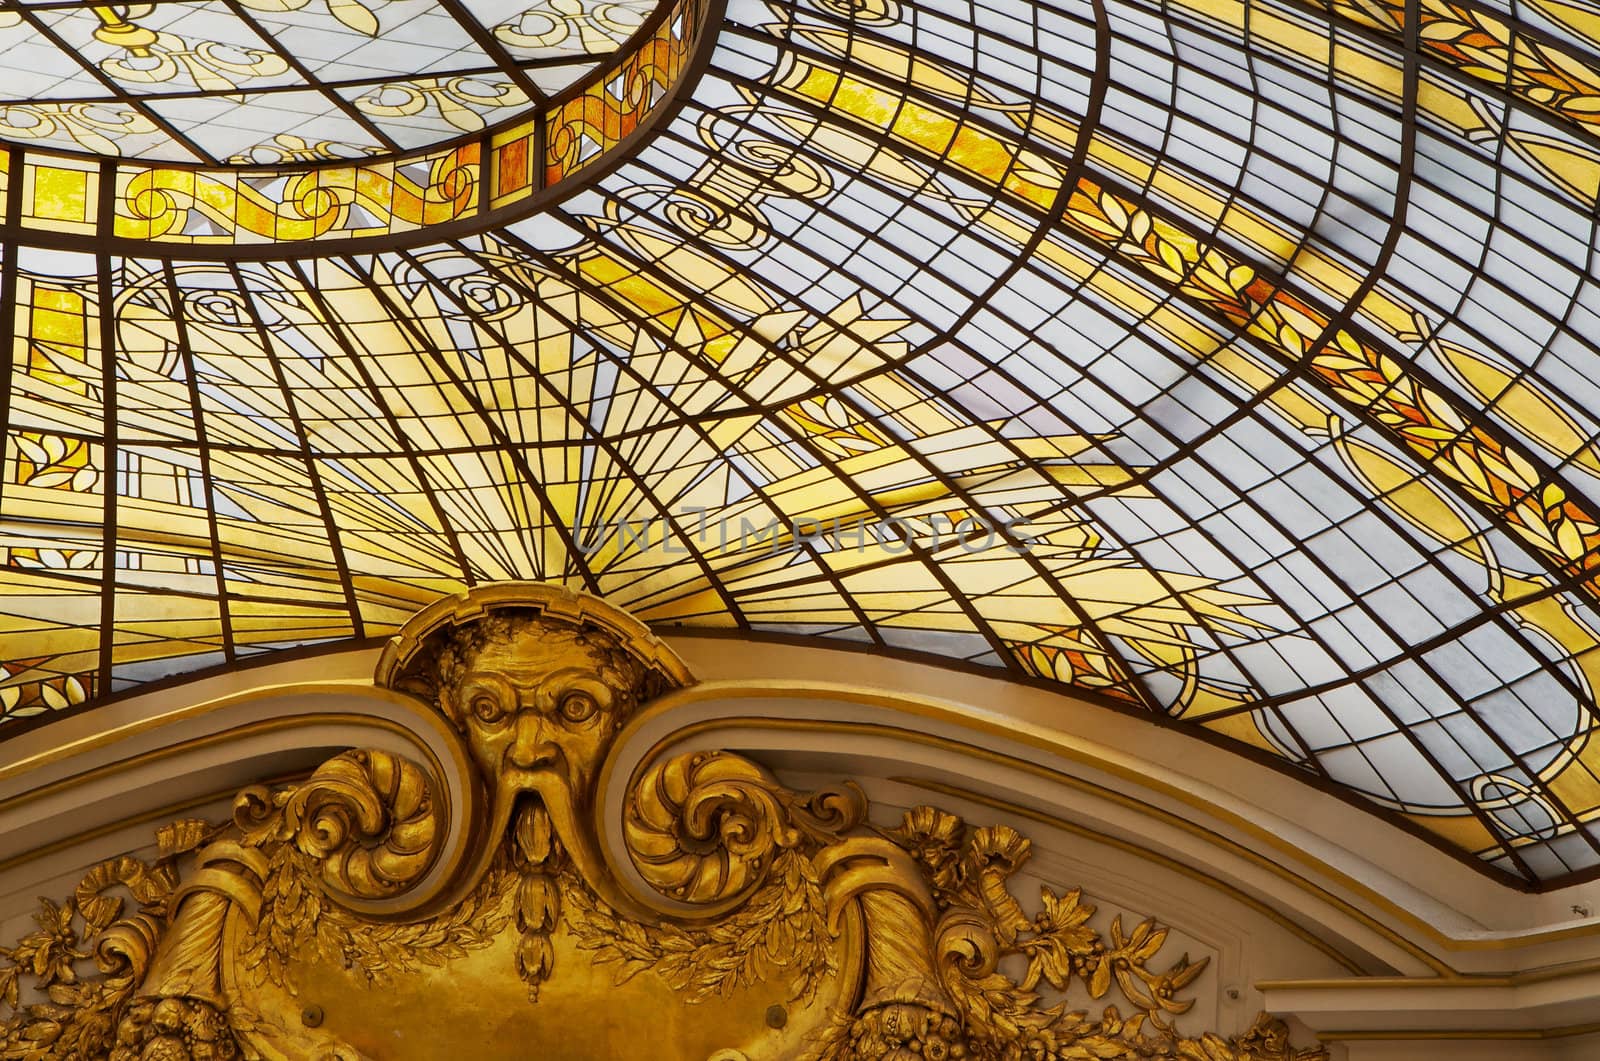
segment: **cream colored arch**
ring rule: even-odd
[[[651,703],[619,734],[601,774],[598,826],[613,871],[636,891],[647,891],[618,840],[625,792],[643,770],[681,752],[718,750],[748,756],[787,778],[853,778],[885,806],[924,800],[1026,823],[1047,855],[1125,864],[1122,879],[1144,878],[1143,902],[1228,919],[1278,943],[1237,947],[1234,982],[1209,984],[1212,993],[1245,992],[1353,1050],[1350,1056],[1431,1056],[1381,1053],[1397,1042],[1494,1042],[1503,1050],[1566,1049],[1599,1020],[1600,937],[1586,919],[1593,886],[1536,897],[1515,893],[1400,828],[1281,772],[1173,730],[1040,688],[847,650],[708,636],[666,637],[702,681]],[[419,763],[450,806],[444,848],[418,894],[447,890],[451,867],[472,860],[482,796],[462,742],[441,716],[416,700],[372,685],[375,648],[281,661],[146,694],[38,727],[6,742],[0,773],[0,924],[18,924],[45,880],[137,846],[138,829],[192,810],[214,813],[236,789],[264,780],[302,774],[346,748],[375,748]]]

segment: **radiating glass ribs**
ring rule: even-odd
[[[256,262],[6,248],[0,316],[13,335],[0,495],[5,717],[18,720],[222,662],[386,633],[433,596],[492,579],[541,578],[586,587],[655,623],[829,639],[1001,670],[1194,727],[1351,794],[1497,873],[1535,883],[1571,880],[1600,868],[1600,763],[1589,749],[1600,668],[1599,284],[1594,268],[1600,47],[1556,5],[1177,0],[940,3],[735,0],[694,93],[624,163],[532,218],[407,247]],[[13,8],[33,20],[84,12],[41,3]]]

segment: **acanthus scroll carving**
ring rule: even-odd
[[[484,1035],[460,1050],[521,1057],[536,1046],[568,1058],[806,1058],[810,1061],[1063,1061],[1081,1058],[1182,1061],[1322,1061],[1324,1051],[1295,1049],[1283,1024],[1265,1015],[1243,1036],[1182,1035],[1172,1020],[1194,1005],[1187,993],[1207,962],[1165,958],[1169,931],[1151,919],[1097,931],[1081,891],[1045,888],[1035,904],[1013,891],[1032,844],[1010,827],[974,825],[935,807],[917,807],[892,826],[874,823],[856,786],[796,793],[753,760],[717,750],[668,753],[644,763],[626,783],[616,865],[595,818],[602,767],[623,724],[645,703],[693,678],[643,626],[599,600],[544,586],[505,585],[442,602],[420,613],[383,655],[377,682],[424,699],[450,723],[482,796],[481,844],[446,858],[454,799],[423,765],[383,751],[355,749],[333,757],[300,783],[241,791],[231,823],[178,822],[162,831],[152,863],[125,856],[97,865],[64,903],[42,900],[37,930],[0,953],[0,998],[12,1008],[0,1030],[0,1058],[201,1061],[430,1057],[430,1034]],[[406,899],[426,887],[457,898],[413,915]]]
[[[385,752],[351,751],[329,760],[303,784],[274,794],[258,787],[243,790],[235,800],[235,821],[247,842],[260,848],[272,841],[291,844],[309,863],[318,867],[324,886],[335,894],[375,900],[395,894],[416,883],[432,864],[439,822],[425,773],[415,764]]]

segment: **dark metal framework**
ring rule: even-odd
[[[60,537],[98,530],[99,567],[29,570],[28,577],[99,601],[94,668],[56,672],[34,652],[0,652],[16,684],[88,676],[91,704],[254,656],[369,642],[430,594],[507,576],[563,580],[608,595],[652,620],[770,638],[817,637],[1058,686],[1230,745],[1376,811],[1505,881],[1534,890],[1600,875],[1600,762],[1590,750],[1600,669],[1600,601],[1585,521],[1600,511],[1600,431],[1584,395],[1600,396],[1598,212],[1558,162],[1600,155],[1596,129],[1521,93],[1516,68],[1496,87],[1423,44],[1420,0],[1396,6],[1397,34],[1302,0],[1246,0],[1242,34],[1205,0],[1071,0],[969,4],[965,20],[911,3],[795,0],[723,24],[663,120],[538,210],[345,247],[237,248],[201,256],[25,232],[11,183],[0,285],[0,328],[24,337],[25,284],[52,284],[40,247],[90,253],[80,277],[98,319],[100,431],[41,421],[33,361],[0,363],[7,443],[0,523]],[[98,526],[70,528],[21,508],[19,435],[97,448],[106,471],[171,458],[190,469],[205,539],[180,580],[105,561],[143,554],[132,473],[104,476]],[[806,517],[805,496],[879,524],[949,511],[1046,527],[1041,549],[1010,525],[980,550],[981,529],[851,562],[837,531],[798,539],[783,565],[713,549],[681,505],[708,481],[726,482],[721,512]],[[131,258],[152,259],[146,290],[170,318],[176,430],[150,435],[123,313]],[[124,648],[151,633],[124,610],[141,598],[185,609],[211,652]],[[307,553],[246,557],[233,536],[269,494]],[[1479,438],[1528,481],[1498,502],[1445,459]],[[598,515],[655,520],[675,548],[585,552]],[[1508,31],[1600,66],[1600,46],[1574,30],[1495,15]],[[1442,425],[1441,458],[1423,457],[1392,410],[1402,389]],[[237,334],[267,366],[266,382],[231,378],[209,334]],[[1326,366],[1352,345],[1382,367],[1363,399]],[[1463,130],[1423,100],[1422,86],[1464,99],[1483,125]],[[1209,294],[1215,274],[1256,284],[1246,317]],[[1273,25],[1314,26],[1327,52],[1294,55]],[[1270,325],[1287,303],[1315,327],[1287,349]],[[244,440],[240,408],[276,418],[279,434]],[[1551,546],[1530,537],[1527,498],[1542,499]],[[201,294],[238,307],[221,325],[194,308]],[[856,456],[870,451],[901,477],[883,486]],[[1390,72],[1376,83],[1341,68],[1341,55]],[[16,533],[9,568],[44,547]],[[291,616],[272,639],[259,632],[276,608]],[[507,77],[522,69],[480,39]],[[349,424],[327,411],[342,386]]]

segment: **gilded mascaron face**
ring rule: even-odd
[[[589,817],[599,770],[623,722],[662,684],[659,677],[606,630],[527,610],[509,608],[493,612],[455,631],[439,660],[438,703],[464,738],[490,793],[490,829],[502,836],[509,830],[524,858],[540,863],[549,855],[551,834],[590,880],[606,872]]]
[[[574,794],[588,792],[596,770],[620,723],[618,698],[627,698],[627,690],[614,690],[607,681],[608,666],[604,651],[573,633],[545,631],[541,637],[489,641],[468,660],[452,692],[454,706],[474,756],[486,775],[532,788],[535,774],[553,773],[565,781]]]
[[[464,735],[475,760],[500,799],[509,799],[521,792],[535,792],[548,802],[556,788],[571,802],[582,803],[591,792],[599,766],[623,720],[633,711],[643,693],[644,667],[618,647],[608,634],[533,617],[491,616],[475,631],[459,640],[442,675],[440,703]]]

